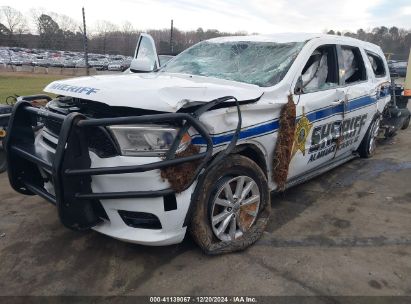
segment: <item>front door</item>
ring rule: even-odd
[[[294,146],[292,152],[292,157],[289,169],[289,180],[316,168],[336,157],[337,140],[340,135],[344,97],[344,91],[340,89],[338,61],[336,45],[328,45],[319,46],[307,60],[307,62],[301,73],[301,79],[300,84],[302,88],[300,93],[293,98],[297,105],[297,119]]]

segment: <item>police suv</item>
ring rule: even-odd
[[[130,68],[133,73],[85,77],[54,81],[44,91],[58,95],[43,108],[31,106],[29,95],[15,106],[10,122],[6,143],[9,180],[14,190],[27,195],[38,195],[56,205],[60,220],[68,228],[79,230],[91,229],[123,241],[149,245],[167,245],[181,242],[188,230],[205,253],[215,254],[244,249],[254,243],[262,234],[270,217],[270,192],[287,188],[310,179],[355,157],[371,157],[375,150],[381,115],[390,99],[390,77],[383,51],[376,45],[347,37],[318,34],[279,34],[217,38],[201,42],[186,50],[160,67],[153,39],[147,35],[140,36],[136,54]]]

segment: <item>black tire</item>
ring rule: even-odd
[[[0,144],[0,173],[2,173],[6,171],[7,169],[7,164],[6,153],[4,149],[4,140],[0,140],[2,141]]]
[[[380,116],[376,115],[373,119],[358,149],[359,154],[363,158],[368,158],[372,157],[375,153],[376,143],[376,138],[378,134],[380,122]]]
[[[194,209],[191,218],[189,228],[191,234],[194,240],[202,249],[207,254],[213,255],[227,253],[244,250],[258,240],[263,233],[268,223],[271,211],[270,198],[268,187],[267,179],[263,171],[255,162],[248,158],[243,156],[234,154],[229,156],[222,162],[209,170],[198,184],[192,202]],[[260,197],[259,206],[253,221],[247,228],[249,230],[244,230],[242,235],[231,240],[225,241],[220,240],[213,231],[213,227],[211,221],[211,208],[219,190],[226,180],[235,178],[240,176],[244,176],[254,181],[258,189]],[[240,222],[241,215],[238,219]]]
[[[409,127],[411,115],[409,115],[404,122],[401,128],[401,130],[405,130],[406,129]]]
[[[393,137],[397,135],[397,130],[395,129],[386,129],[384,133],[384,137],[387,139],[393,138]]]

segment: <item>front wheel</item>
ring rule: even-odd
[[[4,149],[4,140],[0,140],[0,173],[1,173],[5,172],[7,168],[7,164],[6,153]]]
[[[365,158],[369,158],[373,156],[375,154],[377,138],[379,133],[380,123],[380,116],[378,115],[376,116],[375,116],[370,125],[358,149],[358,151],[361,157]]]
[[[221,164],[210,169],[202,180],[197,186],[196,196],[193,200],[194,208],[190,225],[190,232],[197,244],[208,254],[220,254],[243,250],[257,241],[264,231],[269,219],[271,208],[267,179],[261,168],[254,162],[248,158],[240,155],[230,155]]]

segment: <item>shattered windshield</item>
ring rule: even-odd
[[[247,83],[257,85],[263,87],[273,86],[281,81],[289,69],[304,44],[303,42],[299,42],[285,43],[240,41],[216,43],[206,41],[197,44],[182,53],[164,67],[161,71],[168,72],[213,77]]]

